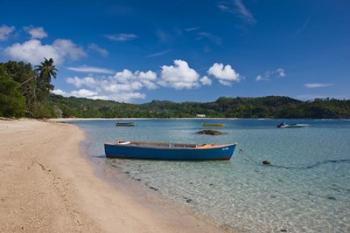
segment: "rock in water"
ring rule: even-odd
[[[261,162],[263,163],[261,164],[266,165],[271,165],[271,162],[267,160],[265,160]]]
[[[197,134],[211,135],[213,136],[225,134],[221,132],[216,130],[200,130],[202,131],[198,131]]]

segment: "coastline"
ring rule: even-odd
[[[188,208],[184,208],[168,202],[149,192],[142,193],[142,188],[135,185],[128,185],[128,181],[123,178],[122,174],[118,175],[120,182],[112,184],[98,176],[94,168],[81,152],[80,145],[85,136],[83,132],[77,126],[52,122],[23,119],[21,120],[0,120],[0,168],[0,228],[0,232],[114,232],[170,232],[227,232],[204,218],[195,215]],[[108,172],[102,176],[116,177]]]
[[[308,120],[314,120],[329,121],[333,120],[350,121],[350,119],[346,118],[207,118],[209,117],[203,118],[197,118],[193,117],[195,118],[51,118],[47,119],[47,121],[54,122],[60,122],[87,121],[102,121],[111,120],[109,121],[118,120],[166,120],[217,120],[263,120],[291,120],[295,121]]]

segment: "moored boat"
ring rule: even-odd
[[[115,158],[138,159],[165,160],[229,160],[232,156],[235,150],[236,144],[191,144],[169,143],[147,142],[124,141],[119,140],[114,143],[108,143],[104,144],[105,152],[107,158]]]
[[[224,127],[224,124],[222,123],[203,123],[203,126],[206,127]]]
[[[133,122],[116,122],[116,126],[126,127],[130,127],[135,126],[135,123]]]
[[[278,123],[277,128],[301,128],[308,127],[311,125],[305,124],[287,124],[283,122],[279,124]]]

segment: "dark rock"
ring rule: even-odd
[[[192,199],[188,199],[190,198],[186,199],[186,203],[191,203],[192,201]]]
[[[136,181],[141,181],[141,179],[140,178],[136,178]]]
[[[209,135],[213,136],[225,134],[223,132],[215,130],[200,130],[202,131],[198,131],[197,134],[205,135]]]
[[[159,189],[152,186],[149,187],[149,188],[155,191],[159,191],[157,190]]]
[[[263,163],[261,164],[266,165],[271,165],[271,162],[267,160],[265,160],[261,162]]]
[[[287,232],[287,229],[281,229],[280,232]]]
[[[332,200],[336,200],[336,198],[332,196],[328,196],[327,199]]]
[[[215,184],[210,183],[209,186],[213,186]]]

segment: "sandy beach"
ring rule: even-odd
[[[0,120],[0,232],[120,232],[124,233],[151,232],[223,232],[218,227],[207,221],[203,221],[186,209],[178,208],[169,208],[169,206],[154,206],[149,203],[144,205],[125,192],[97,177],[91,165],[81,154],[79,144],[84,138],[84,133],[78,128],[72,125],[32,120]]]

